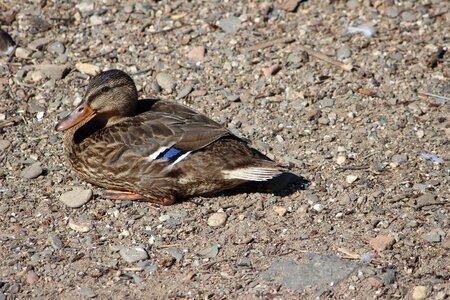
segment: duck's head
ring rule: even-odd
[[[71,128],[77,125],[80,126],[95,118],[106,127],[125,117],[134,116],[136,113],[137,102],[138,96],[135,84],[131,77],[124,72],[119,70],[110,70],[101,73],[92,78],[88,86],[83,102],[72,112],[58,123],[55,128],[58,131],[63,131]]]

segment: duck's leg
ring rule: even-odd
[[[166,206],[169,205],[173,204],[175,201],[175,197],[172,195],[165,197],[161,199],[151,199],[136,193],[126,191],[110,190],[105,190],[102,195],[103,198],[113,200],[137,201],[144,201],[158,204]]]

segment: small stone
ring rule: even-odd
[[[409,11],[405,11],[403,12],[402,12],[401,16],[403,20],[404,21],[408,22],[412,22],[416,20],[416,16],[412,13]]]
[[[323,107],[333,107],[334,103],[334,100],[331,98],[327,97],[321,100],[320,101],[320,105]]]
[[[344,59],[349,58],[352,54],[351,50],[348,47],[344,46],[340,48],[337,51],[336,55],[337,59],[341,60]]]
[[[203,249],[199,252],[198,251],[198,255],[203,256],[209,258],[213,258],[217,256],[219,252],[219,248],[217,244],[213,244]]]
[[[18,58],[22,59],[26,59],[30,57],[32,55],[32,51],[26,48],[21,47],[17,47],[15,52],[15,56]]]
[[[58,235],[54,234],[50,234],[47,239],[51,246],[56,250],[62,249],[63,247],[62,241],[61,240]]]
[[[319,213],[323,211],[324,208],[322,204],[318,203],[317,203],[313,205],[313,209],[317,212],[319,212]]]
[[[90,298],[95,298],[97,295],[97,293],[93,290],[90,288],[80,288],[79,292],[83,297]]]
[[[203,61],[205,58],[206,51],[205,47],[201,46],[197,46],[197,47],[192,48],[187,55],[188,59],[198,62]]]
[[[448,238],[443,239],[442,243],[442,247],[447,250],[450,250],[450,237],[446,237]]]
[[[83,14],[90,12],[94,10],[94,1],[89,0],[85,0],[77,4],[76,7],[79,11]]]
[[[420,139],[424,137],[425,136],[425,132],[423,130],[419,130],[416,132],[416,136]]]
[[[93,76],[99,73],[100,73],[100,68],[97,66],[91,64],[85,63],[77,63],[75,66],[78,71],[84,74]]]
[[[445,234],[441,229],[434,229],[436,230],[432,230],[422,235],[422,239],[429,242],[436,243],[441,242],[442,236],[446,235]]]
[[[344,165],[346,162],[346,157],[341,155],[336,158],[336,163],[339,165]]]
[[[286,11],[291,12],[295,12],[299,6],[300,0],[287,0],[281,4],[281,8]]]
[[[178,261],[181,261],[183,257],[183,253],[179,250],[181,249],[174,248],[170,248],[166,250],[168,251],[167,252],[174,258]]]
[[[367,285],[371,287],[372,288],[377,289],[382,287],[383,285],[383,284],[382,280],[377,277],[373,276],[369,277],[366,280]]]
[[[55,80],[59,80],[63,78],[69,73],[70,69],[71,68],[67,65],[63,65],[45,64],[40,64],[35,66],[35,69],[42,73],[46,76],[50,78]]]
[[[39,279],[39,277],[34,271],[30,271],[27,273],[27,277],[26,279],[27,283],[32,284],[36,283]]]
[[[58,41],[54,41],[56,42],[50,43],[47,47],[47,51],[54,54],[60,55],[64,53],[65,51],[65,47],[63,43]]]
[[[307,203],[311,205],[312,204],[319,202],[319,198],[316,194],[306,193],[304,197]]]
[[[51,38],[48,38],[44,37],[46,38],[41,38],[34,40],[27,45],[27,49],[28,48],[32,50],[43,50],[46,45],[53,41]]]
[[[193,89],[193,86],[191,85],[186,85],[188,86],[184,86],[181,90],[176,97],[176,99],[181,99],[185,97],[190,94]]]
[[[350,184],[354,183],[357,179],[358,181],[358,176],[354,175],[347,175],[346,178],[346,182]]]
[[[88,189],[75,188],[74,190],[64,193],[60,196],[59,200],[65,204],[67,206],[73,208],[78,208],[82,206],[90,200],[92,196],[92,190]]]
[[[395,244],[395,240],[394,237],[390,236],[378,235],[378,236],[370,240],[369,239],[369,244],[374,250],[378,252],[383,252],[381,251],[392,249],[393,245]]]
[[[428,297],[429,293],[429,288],[425,286],[415,286],[412,293],[412,299],[416,300],[420,300],[425,299]]]
[[[147,259],[148,258],[148,254],[146,250],[144,248],[140,247],[123,247],[119,252],[121,256],[125,261],[129,263],[133,263],[138,261]]]
[[[221,19],[218,23],[218,25],[224,32],[229,33],[235,33],[242,27],[240,19],[234,16],[232,16],[224,19]]]
[[[214,227],[218,227],[224,225],[227,219],[228,218],[226,213],[222,212],[216,212],[218,213],[214,213],[208,218],[207,223],[209,226]]]
[[[68,227],[77,232],[85,233],[90,231],[90,226],[88,223],[80,221],[77,221],[73,219],[69,219]]]
[[[273,206],[273,209],[275,212],[276,213],[280,216],[282,216],[286,215],[287,211],[288,210],[284,207],[280,206]]]
[[[44,75],[43,72],[39,71],[32,71],[28,74],[27,78],[28,76],[32,81],[36,83],[42,81],[44,79]]]
[[[432,204],[436,202],[436,195],[435,195],[431,193],[425,193],[416,199],[417,206],[422,207],[424,207]]]
[[[7,140],[0,140],[0,151],[2,152],[8,148],[10,146],[11,142]]]
[[[166,73],[160,73],[156,76],[156,80],[159,86],[166,91],[170,93],[172,92],[176,85],[171,75],[170,75]]]
[[[41,163],[35,163],[25,168],[21,173],[21,177],[28,179],[31,179],[36,178],[42,174],[43,170],[40,164]]]
[[[278,65],[273,65],[267,68],[264,68],[263,71],[264,76],[268,77],[269,76],[275,75],[277,73],[281,70],[281,67]]]
[[[102,25],[104,21],[103,17],[95,14],[93,15],[89,18],[89,20],[90,24],[94,26]]]
[[[393,18],[395,18],[399,16],[401,11],[399,8],[400,7],[394,6],[390,6],[389,8],[388,6],[387,13],[388,17]]]

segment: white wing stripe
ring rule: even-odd
[[[160,147],[159,149],[147,157],[145,159],[150,162],[154,160],[163,152],[169,148],[171,147]]]

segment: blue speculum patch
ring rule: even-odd
[[[186,153],[185,152],[181,150],[174,147],[171,147],[159,155],[161,156],[157,158],[163,160],[175,159],[184,153]]]

